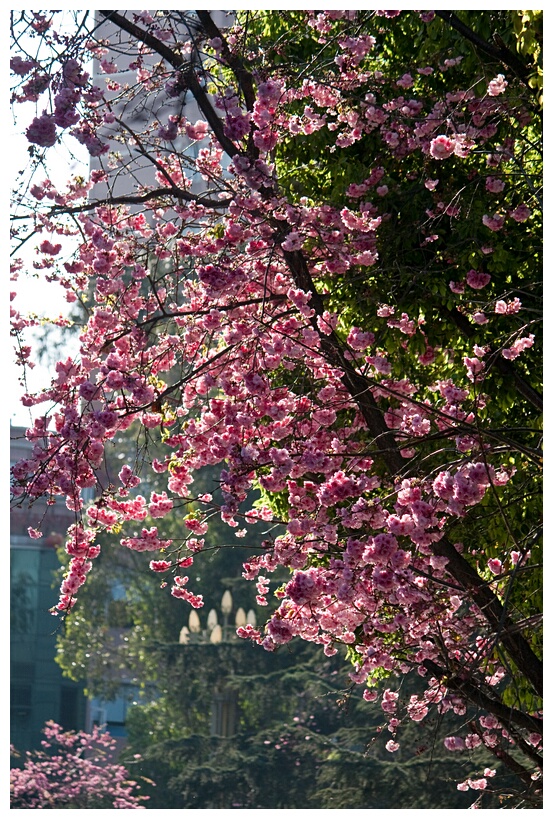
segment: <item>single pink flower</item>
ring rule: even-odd
[[[456,141],[451,139],[445,135],[440,135],[431,141],[430,146],[430,154],[434,159],[441,160],[448,158],[455,152]]]
[[[473,289],[479,290],[487,286],[491,279],[491,276],[487,273],[470,269],[466,275],[466,281],[469,286]]]

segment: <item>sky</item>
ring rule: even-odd
[[[33,312],[40,316],[52,316],[67,315],[70,307],[65,300],[63,288],[42,278],[26,275],[22,270],[18,282],[10,285],[9,291],[16,291],[17,295],[12,304],[22,313]],[[9,161],[3,168],[3,191],[11,192],[21,171],[25,171],[28,166],[28,144],[24,131],[36,113],[33,104],[15,105],[16,123],[12,113],[8,111],[9,121],[8,151]],[[21,368],[14,363],[13,344],[10,339],[8,405],[7,409],[12,425],[28,425],[29,421],[44,409],[44,404],[31,411],[21,405],[20,397],[23,392],[37,390],[50,384],[50,367],[38,364],[28,374],[28,389],[24,390],[20,384]],[[49,173],[39,171],[33,181],[41,182],[48,176],[62,191],[68,176],[81,172],[85,175],[88,164],[88,154],[85,148],[71,138],[71,149],[77,152],[82,165],[78,164],[62,144],[48,150],[47,157]],[[26,270],[31,272],[38,240],[32,240],[16,254],[24,260]],[[28,334],[27,343],[33,346],[33,334]],[[50,238],[45,234],[41,234],[39,239]],[[5,295],[9,301],[9,292]]]

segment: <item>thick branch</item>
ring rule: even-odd
[[[499,745],[485,747],[500,760],[527,785],[532,793],[529,798],[533,796],[538,797],[539,789],[538,783],[532,779],[532,772],[527,770]],[[475,720],[470,723],[471,730],[478,735],[484,744],[484,732],[481,727]],[[542,761],[537,754],[530,752],[529,757],[541,768]],[[528,747],[525,742],[521,750],[527,753]],[[521,743],[516,743],[521,747]]]
[[[433,545],[433,552],[448,559],[447,572],[461,585],[474,601],[509,654],[517,667],[532,685],[537,694],[541,697],[543,692],[543,671],[542,664],[514,623],[507,615],[504,607],[486,583],[480,577],[476,571],[446,538]]]
[[[504,607],[470,564],[445,539],[434,546],[435,553],[447,557],[449,573],[481,610],[494,632],[504,645],[516,665],[538,692],[542,692],[542,671],[540,662],[516,627],[506,615]],[[334,334],[327,336],[320,334],[322,350],[330,364],[342,371],[342,382],[357,405],[374,439],[379,441],[383,461],[392,477],[399,475],[405,466],[393,435],[386,425],[381,411],[372,395],[370,381],[359,373],[345,357],[341,343]],[[141,41],[151,47],[178,70],[183,70],[190,90],[223,150],[232,158],[239,153],[238,148],[225,136],[223,124],[215,112],[211,102],[197,79],[193,66],[185,61],[163,43],[116,12],[99,12]],[[282,251],[296,286],[311,294],[311,305],[316,312],[311,325],[318,331],[316,317],[324,312],[322,299],[317,291],[304,256],[300,251]],[[494,59],[504,60],[497,49],[483,41],[469,29],[451,12],[436,12]],[[275,222],[276,242],[281,244],[290,230]],[[267,201],[274,195],[274,188],[268,187],[260,192]],[[240,65],[231,66],[235,73],[242,70]],[[165,392],[172,392],[179,385],[174,385]]]
[[[454,12],[450,11],[436,11],[436,15],[442,19],[469,41],[481,52],[494,60],[499,62],[508,67],[514,72],[517,77],[527,84],[529,73],[529,69],[515,53],[509,50],[496,34],[495,40],[499,45],[492,45],[482,38],[460,20]]]
[[[221,60],[232,69],[244,98],[246,108],[249,112],[253,112],[256,96],[253,75],[246,67],[236,52],[230,49],[226,39],[221,31],[214,22],[209,12],[197,10],[196,13],[201,23],[205,33],[213,39],[217,37],[221,42]],[[248,140],[247,154],[252,161],[259,158],[259,149],[253,141],[253,136],[256,126],[252,119]]]
[[[448,570],[453,579],[460,585],[480,609],[495,634],[508,652],[516,666],[529,681],[537,693],[542,697],[543,675],[542,663],[536,656],[525,639],[507,615],[505,608],[472,566],[447,540],[443,539],[432,547],[436,554],[448,558]],[[384,450],[382,459],[391,475],[397,477],[404,468],[404,463],[393,435],[387,427],[370,389],[369,381],[355,370],[343,354],[339,339],[333,334],[327,337],[321,334],[321,347],[330,362],[343,371],[342,382],[359,408],[371,433]],[[317,292],[304,257],[300,251],[283,253],[298,287],[312,294],[310,304],[320,316],[324,309],[321,297]],[[312,324],[317,329],[315,317]]]
[[[138,26],[116,11],[99,11],[100,14],[114,23],[139,41],[150,47],[177,70],[182,72],[185,81],[221,146],[231,158],[240,152],[232,141],[225,135],[223,124],[215,112],[205,92],[201,86],[196,75],[194,65],[188,60],[183,59],[179,54],[147,31]]]
[[[226,41],[220,30],[214,22],[209,12],[205,11],[197,10],[196,13],[206,34],[212,38],[219,38],[222,42],[221,54],[226,63],[232,70],[236,77],[244,95],[247,110],[252,112],[255,102],[255,94],[253,84],[253,80],[251,72],[247,70],[238,56],[230,50]]]
[[[60,214],[76,214],[92,210],[101,206],[135,205],[158,199],[162,199],[169,196],[181,200],[194,203],[201,206],[216,209],[227,208],[231,200],[215,200],[193,195],[179,188],[169,188],[165,187],[149,191],[143,194],[137,194],[114,196],[109,196],[103,199],[96,200],[73,206],[59,205],[54,206],[45,213],[46,218]],[[27,216],[15,217],[21,219],[27,219]]]
[[[427,659],[422,664],[427,670],[439,680],[444,679],[447,687],[456,692],[461,694],[475,705],[487,711],[497,717],[508,730],[510,724],[514,724],[523,729],[541,734],[543,730],[543,721],[519,710],[505,705],[500,701],[490,697],[468,679],[464,679],[460,676],[449,674],[432,661]]]
[[[344,356],[341,343],[334,333],[327,336],[319,332],[316,318],[324,313],[324,307],[322,299],[316,288],[308,268],[304,255],[299,251],[283,251],[284,258],[291,272],[297,287],[311,294],[310,306],[316,311],[311,323],[314,329],[319,333],[321,348],[329,362],[343,372],[342,383],[357,405],[373,438],[378,445],[387,468],[392,475],[400,474],[406,463],[399,452],[396,440],[386,425],[381,411],[372,394],[368,380],[356,371],[350,362]],[[286,231],[283,229],[279,242],[284,240]]]

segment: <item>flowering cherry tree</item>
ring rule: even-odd
[[[55,722],[49,721],[42,730],[46,738],[42,742],[43,751],[28,752],[23,767],[13,767],[10,772],[10,808],[15,809],[58,809],[62,808],[81,809],[106,808],[131,809],[145,808],[140,802],[148,798],[137,795],[137,783],[129,780],[127,771],[124,766],[113,762],[116,741],[95,726],[91,734],[80,732],[66,732]]]
[[[514,11],[494,40],[486,34],[489,13],[344,11],[278,13],[236,12],[234,25],[218,27],[211,12],[98,12],[96,22],[85,16],[69,37],[56,29],[56,12],[14,12],[13,101],[37,108],[25,134],[38,168],[14,207],[14,282],[22,274],[19,247],[38,240],[36,268],[63,286],[69,303],[80,302],[84,316],[77,354],[57,363],[51,385],[21,400],[40,411],[27,432],[34,454],[13,468],[15,501],[46,495],[76,512],[65,546],[71,558],[56,612],[68,616],[100,550],[95,538],[104,530],[120,538],[121,548],[152,553],[151,568],[191,607],[202,607],[202,595],[185,573],[210,545],[209,520],[219,515],[239,537],[252,526],[259,530],[259,550],[244,563],[244,577],[257,583],[259,605],[265,605],[272,574],[285,567],[291,575],[275,592],[279,603],[263,628],[244,626],[238,633],[272,651],[296,637],[317,643],[328,656],[347,646],[353,684],[363,686],[366,701],[378,701],[391,733],[388,751],[399,749],[402,720],[422,721],[430,710],[459,714],[459,734],[444,739],[453,753],[482,746],[520,778],[525,798],[538,799],[541,738],[539,475],[539,323],[540,115],[536,64],[515,44],[522,22]],[[153,470],[165,480],[163,491],[141,492],[140,462],[123,464],[117,476],[103,471],[104,453],[117,433],[132,427],[142,444],[156,437],[166,455],[152,459]],[[76,139],[91,154],[91,176],[70,179],[62,190],[40,174],[51,146]],[[219,464],[223,504],[194,491],[194,471]],[[36,319],[19,314],[14,299],[13,332],[23,368],[33,359],[24,334]],[[425,680],[420,693],[403,702],[397,680],[412,672]],[[162,518],[176,509],[182,512],[182,537],[165,537]],[[491,785],[492,766],[457,787],[481,791]],[[79,247],[67,258],[63,249],[70,235]],[[94,57],[100,74],[91,78],[87,59]]]

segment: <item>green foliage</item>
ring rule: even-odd
[[[539,105],[543,108],[543,10],[526,10],[524,11],[512,11],[513,28],[516,38],[516,46],[518,51],[530,64],[531,68],[528,80],[529,85],[535,93]]]
[[[455,11],[456,18],[474,34],[471,41],[438,14],[423,26],[417,12],[405,12],[397,19],[376,16],[374,11],[358,12],[359,31],[374,33],[376,44],[359,66],[367,72],[367,88],[381,100],[399,95],[394,79],[411,70],[415,85],[407,93],[415,98],[432,93],[438,98],[461,88],[485,94],[487,82],[499,72],[507,73],[509,102],[525,116],[524,127],[510,109],[494,120],[496,142],[511,146],[512,160],[502,164],[500,173],[507,184],[500,196],[485,191],[485,178],[494,171],[485,150],[439,163],[418,151],[395,156],[383,146],[378,128],[340,151],[329,151],[330,135],[326,129],[285,139],[274,152],[279,181],[291,201],[357,207],[345,194],[349,184],[365,179],[382,162],[388,192],[379,208],[386,215],[378,230],[378,263],[372,267],[358,267],[320,281],[327,308],[337,312],[344,326],[355,325],[375,333],[377,347],[385,351],[393,366],[392,377],[408,377],[429,385],[440,379],[465,379],[463,356],[473,356],[475,328],[468,317],[477,310],[492,310],[496,299],[522,298],[524,309],[518,316],[496,316],[487,327],[478,327],[479,344],[496,353],[520,334],[535,334],[533,360],[538,360],[542,349],[539,316],[541,302],[541,202],[542,157],[540,145],[541,121],[521,80],[480,46],[502,44],[537,65],[541,59],[541,11]],[[485,380],[474,387],[473,396],[481,428],[512,452],[519,479],[533,488],[521,496],[518,482],[505,494],[503,503],[510,511],[511,548],[524,548],[524,533],[514,532],[516,510],[524,509],[517,522],[537,512],[541,465],[538,460],[541,413],[520,394],[517,378],[539,393],[542,373],[522,359],[506,366],[488,366]],[[332,40],[314,47],[314,39],[302,36],[303,18],[296,13],[265,11],[239,18],[254,44],[251,56],[254,66],[281,65],[284,41],[288,62],[282,64],[287,84],[300,84],[307,71],[331,78],[335,44]],[[488,256],[484,251],[491,235],[481,218],[497,209],[504,213],[523,202],[531,208],[530,226],[510,221],[508,230],[493,235],[494,253]],[[382,302],[424,323],[412,338],[404,339],[375,313]],[[492,279],[485,291],[467,290],[462,297],[452,294],[449,281],[462,281],[470,268],[487,271]],[[420,80],[415,69],[426,64],[434,66],[459,57],[460,63]],[[498,543],[493,527],[506,529],[501,504],[496,504],[496,516],[488,509],[490,543]],[[432,366],[421,367],[417,359],[428,345],[441,351]],[[286,514],[286,499],[280,494],[270,501],[279,517]],[[369,78],[376,69],[384,74],[376,91]],[[435,192],[424,183],[433,178],[440,180]],[[459,208],[452,216],[444,212],[445,204]],[[484,407],[479,405],[480,393],[490,396]],[[359,94],[350,101],[355,111],[360,101]],[[430,454],[421,446],[420,457]],[[366,195],[376,201],[373,189]]]
[[[486,765],[485,755],[477,752],[461,759],[443,749],[440,739],[456,724],[446,716],[429,718],[419,725],[403,719],[397,735],[401,749],[392,755],[384,746],[390,738],[380,706],[367,704],[344,677],[342,656],[322,660],[316,647],[298,643],[270,655],[241,642],[216,646],[169,646],[155,652],[163,672],[163,696],[154,704],[132,707],[129,716],[129,743],[124,756],[130,760],[138,748],[144,757],[135,771],[157,782],[157,788],[149,790],[151,808],[244,808],[248,809],[349,808],[468,808],[475,796],[454,790],[456,782]],[[236,690],[239,718],[235,735],[227,737],[215,736],[211,728],[212,701],[218,689]],[[510,777],[498,765],[497,786],[504,792],[509,785]],[[403,683],[401,691],[405,702],[413,691]],[[493,793],[487,796],[483,806],[495,806]]]
[[[366,10],[359,13],[359,31],[375,33],[376,47],[360,64],[367,84],[344,98],[335,116],[357,109],[370,93],[387,100],[401,95],[396,80],[411,71],[414,85],[404,94],[428,104],[467,87],[484,96],[488,82],[500,72],[507,74],[509,106],[495,116],[493,142],[505,146],[510,158],[500,168],[506,191],[491,195],[485,179],[496,172],[493,157],[484,149],[440,163],[420,151],[390,153],[377,129],[337,152],[329,130],[281,139],[272,155],[282,193],[292,203],[358,209],[360,203],[346,192],[382,165],[387,193],[369,192],[384,217],[377,234],[378,263],[316,278],[327,309],[340,315],[337,332],[344,342],[347,326],[375,333],[375,348],[385,352],[392,365],[391,378],[410,378],[422,387],[417,398],[431,414],[437,405],[436,382],[447,379],[466,384],[464,358],[473,356],[477,328],[471,318],[479,310],[492,315],[496,300],[520,297],[524,309],[515,315],[498,315],[478,329],[478,342],[489,354],[484,380],[473,385],[470,398],[492,464],[496,454],[514,469],[509,485],[492,488],[482,503],[449,527],[451,542],[463,542],[469,560],[496,593],[539,657],[542,653],[540,625],[542,576],[538,524],[541,514],[540,411],[528,395],[541,389],[541,373],[523,359],[507,363],[499,351],[522,334],[535,334],[534,359],[543,350],[538,321],[541,298],[541,122],[538,107],[542,104],[541,11],[455,11],[475,37],[469,40],[439,15],[423,26],[416,12],[404,12],[399,23]],[[448,724],[445,716],[416,725],[406,721],[398,732],[402,750],[393,756],[383,748],[390,735],[381,733],[382,714],[351,691],[339,668],[360,658],[353,649],[333,659],[322,658],[318,646],[294,644],[272,655],[243,643],[178,645],[178,635],[187,618],[183,607],[148,569],[148,555],[124,554],[104,535],[99,566],[79,596],[79,608],[67,617],[59,646],[59,664],[72,679],[87,677],[90,692],[112,697],[122,671],[143,688],[155,686],[156,700],[130,709],[128,758],[138,750],[145,756],[139,770],[159,783],[150,806],[164,808],[468,808],[475,795],[452,792],[451,784],[466,776],[456,758],[444,753],[438,742]],[[269,72],[299,86],[311,70],[332,85],[336,44],[304,36],[305,14],[294,11],[238,12],[248,63],[262,80]],[[232,588],[236,606],[253,607],[253,594],[241,580],[241,562],[282,529],[258,522],[238,544],[231,531],[214,514],[204,553],[190,573],[208,608],[217,607],[224,588]],[[459,465],[464,459],[445,435],[439,445],[421,438],[405,471],[431,477],[454,457]],[[532,713],[541,705],[498,645],[493,652],[513,673],[500,690],[503,703]],[[236,704],[236,732],[231,738],[212,735],[211,721],[215,693]],[[507,214],[521,203],[532,209],[528,223],[509,222],[509,230],[493,235],[494,253],[487,253],[491,235],[482,218],[496,212]],[[479,46],[498,42],[520,55],[528,71],[527,82]],[[314,380],[301,367],[274,372],[273,385],[293,386],[297,394],[314,392]],[[197,504],[185,501],[164,520],[164,536],[184,541],[184,519],[197,513]],[[256,506],[270,505],[279,524],[289,520],[288,492],[268,492],[260,487]],[[418,323],[414,335],[402,337],[377,310],[384,303]],[[449,282],[462,282],[471,268],[490,273],[488,288],[454,293]],[[217,475],[207,471],[196,479],[194,491],[212,493],[218,506]],[[524,554],[532,547],[532,563],[510,572],[510,552]],[[461,61],[422,80],[416,69],[429,64],[435,67],[460,57]],[[369,684],[380,689],[398,681],[379,671]],[[465,108],[451,111],[452,128],[465,128]],[[306,247],[310,259],[326,250],[314,237]],[[488,559],[502,559],[505,575],[491,575]],[[418,359],[430,346],[439,352],[429,366]],[[294,101],[287,112],[301,117],[305,102]],[[483,763],[484,755],[474,754],[468,775]],[[146,440],[131,455],[136,461],[144,458]],[[496,806],[491,786],[482,806]],[[156,476],[149,472],[144,485],[156,488]],[[113,588],[124,589],[124,598],[113,600]],[[376,84],[375,71],[385,74]]]
[[[116,695],[123,675],[137,688],[149,691],[158,681],[157,661],[152,654],[152,647],[178,641],[181,628],[188,622],[189,606],[172,596],[165,577],[151,572],[149,565],[152,555],[123,549],[116,535],[104,531],[97,538],[101,553],[91,574],[79,595],[79,605],[65,617],[58,637],[56,660],[67,678],[86,681],[88,695],[112,700]],[[259,542],[256,527],[265,525],[260,523],[250,527],[245,537],[237,540],[232,529],[214,516],[211,520],[205,551],[189,571],[192,583],[203,594],[206,613],[212,608],[219,609],[223,592],[229,588],[233,594],[234,610],[255,608],[255,589],[242,578],[243,562]],[[151,439],[145,442],[132,427],[114,442],[106,464],[106,481],[126,463],[137,469],[140,463],[144,479],[136,492],[145,495],[156,490],[158,477],[146,462],[146,450],[150,461],[161,446]],[[163,520],[165,535],[179,545],[187,534],[182,518],[194,512],[195,504],[191,502],[182,507],[176,507]],[[205,470],[197,475],[194,484],[195,496],[212,493],[215,505],[220,502],[217,470]],[[60,548],[59,555],[62,566],[67,565],[68,555]]]

